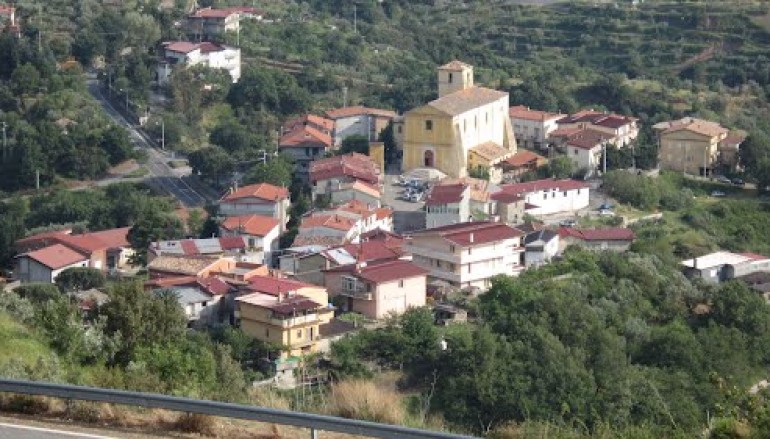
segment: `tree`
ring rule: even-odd
[[[222,148],[217,146],[211,146],[196,150],[188,155],[188,161],[193,171],[202,177],[219,185],[221,177],[231,174],[235,168],[235,161],[231,154],[230,154]]]
[[[114,285],[108,292],[111,299],[98,312],[106,318],[105,332],[119,337],[120,347],[116,354],[115,360],[121,365],[125,365],[136,358],[137,350],[144,347],[163,346],[170,346],[181,341],[186,331],[187,320],[175,294],[171,291],[165,290],[155,293],[144,292],[141,284],[137,282],[124,282]]]
[[[128,239],[135,251],[133,258],[134,263],[144,265],[147,261],[147,250],[152,242],[168,239],[177,239],[184,236],[184,226],[179,218],[167,213],[151,209],[140,214],[134,224],[129,231]]]
[[[101,137],[100,146],[107,154],[111,165],[116,165],[128,159],[133,155],[132,146],[129,139],[127,131],[121,127],[117,126],[111,126],[102,133]]]
[[[765,133],[758,131],[753,131],[746,137],[739,150],[739,159],[747,174],[756,178],[760,178],[759,166],[763,159],[770,159],[770,138]]]
[[[369,142],[367,136],[358,134],[354,134],[347,137],[343,139],[339,151],[340,154],[346,154],[355,152],[361,154],[368,155],[369,151]]]
[[[63,292],[73,292],[104,287],[106,280],[105,276],[100,269],[85,267],[74,267],[62,271],[57,277],[55,283],[58,288]]]
[[[561,156],[553,158],[549,161],[548,165],[542,168],[545,176],[560,179],[569,178],[575,173],[573,160],[566,156]]]
[[[294,172],[293,165],[291,158],[283,154],[272,158],[269,158],[267,162],[257,164],[248,172],[244,178],[244,183],[247,184],[264,182],[283,187],[289,187],[292,181]]]
[[[62,295],[60,290],[53,284],[49,283],[29,283],[18,287],[15,291],[18,296],[28,300],[33,303],[43,303],[52,300],[56,300],[60,299]]]
[[[37,68],[33,64],[27,63],[16,68],[13,72],[11,79],[12,86],[15,93],[19,95],[23,95],[35,92],[37,92],[40,85],[40,74]]]
[[[752,166],[753,170],[756,180],[757,190],[761,193],[766,193],[770,191],[770,157],[766,157],[761,159],[757,164]]]

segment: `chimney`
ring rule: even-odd
[[[474,242],[474,233],[471,232],[469,236],[469,240],[471,244],[472,243]]]

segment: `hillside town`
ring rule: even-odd
[[[152,13],[126,11],[120,2],[100,2],[100,20],[136,26],[119,38],[99,26],[85,27],[61,48],[25,8],[0,4],[0,57],[17,60],[0,78],[0,120],[3,138],[0,181],[0,318],[40,333],[34,339],[70,368],[50,380],[81,379],[92,385],[258,405],[277,394],[291,410],[473,433],[496,438],[524,437],[532,418],[542,433],[555,425],[582,426],[581,437],[657,422],[667,425],[649,435],[703,431],[703,437],[764,437],[760,435],[718,435],[718,419],[735,419],[740,426],[764,418],[742,398],[766,398],[770,312],[770,249],[765,239],[770,185],[770,137],[761,133],[764,121],[735,116],[768,92],[753,79],[731,87],[726,81],[698,86],[712,72],[697,66],[737,49],[717,43],[676,65],[685,84],[640,74],[600,73],[587,82],[571,64],[562,75],[574,94],[566,99],[552,83],[535,84],[527,67],[508,68],[492,57],[442,49],[394,74],[341,67],[353,56],[395,65],[402,53],[373,30],[384,19],[411,23],[403,11],[428,6],[351,3],[352,20],[326,6],[194,1],[182,6],[157,2]],[[396,419],[347,411],[330,403],[343,382],[393,393],[400,411]],[[332,36],[321,44],[335,48],[334,59],[308,60],[260,41],[300,40],[302,31]],[[33,363],[6,365],[0,357],[0,369],[35,379]],[[635,2],[617,7],[631,15],[655,6]],[[471,6],[450,2],[440,13],[450,14]],[[556,64],[539,64],[531,71],[553,73]],[[401,78],[417,65],[424,69],[418,78]],[[522,42],[501,45],[518,55]],[[55,62],[43,69],[45,49]],[[705,407],[708,426],[696,420]],[[570,3],[552,8],[589,8]]]

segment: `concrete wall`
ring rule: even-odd
[[[588,207],[589,203],[589,188],[585,188],[568,190],[568,191],[553,190],[532,192],[526,195],[526,201],[531,204],[538,206],[538,208],[528,211],[533,215],[545,215],[563,212],[571,212]]]

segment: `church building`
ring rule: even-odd
[[[405,113],[403,124],[403,157],[402,170],[406,172],[421,167],[436,168],[451,177],[466,177],[470,169],[483,168],[488,171],[492,182],[499,182],[501,175],[499,164],[515,153],[517,148],[512,126],[508,117],[509,101],[508,93],[474,85],[473,66],[455,60],[437,69],[439,98]]]

